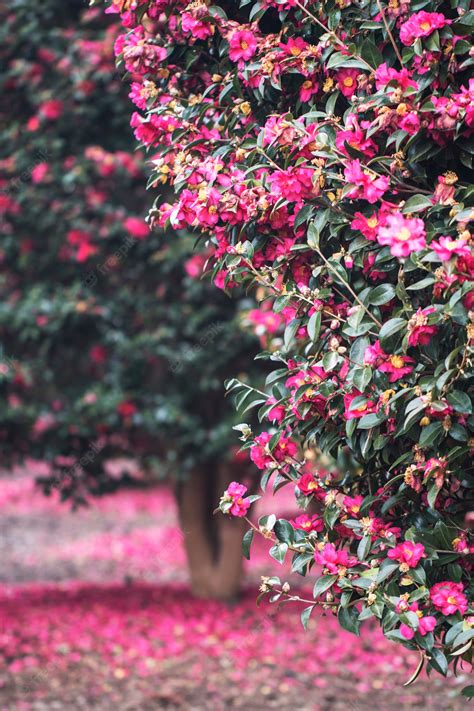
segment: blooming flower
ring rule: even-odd
[[[435,617],[430,615],[426,616],[422,616],[421,611],[417,610],[416,612],[419,616],[418,627],[416,631],[407,625],[402,623],[400,627],[400,632],[405,639],[410,640],[414,637],[416,632],[422,636],[424,636],[429,633],[433,631],[436,627],[437,621]],[[409,608],[412,609],[413,605]]]
[[[379,228],[377,234],[377,241],[384,246],[389,246],[393,256],[404,258],[408,256],[413,252],[421,250],[426,246],[425,235],[425,229],[423,221],[419,218],[406,218],[400,213],[395,213],[387,216],[386,225]]]
[[[360,72],[355,69],[348,68],[340,70],[337,74],[337,81],[338,87],[344,96],[350,98],[355,92],[357,88],[357,77]]]
[[[311,473],[306,473],[301,476],[297,483],[297,486],[301,493],[306,496],[319,494],[324,495],[321,488],[319,484]]]
[[[137,406],[131,401],[125,400],[118,404],[116,409],[119,415],[120,415],[124,418],[129,418],[133,416],[138,410]]]
[[[404,541],[396,546],[396,547],[388,551],[387,555],[390,559],[398,561],[405,570],[416,567],[421,559],[424,557],[425,551],[424,546],[418,543],[416,544],[410,541]]]
[[[428,325],[428,316],[436,311],[435,307],[430,306],[423,309],[419,308],[416,312],[410,319],[408,323],[408,344],[411,346],[428,345],[433,335],[437,334],[438,327],[434,325]]]
[[[287,200],[293,202],[300,202],[303,198],[317,195],[318,191],[316,186],[313,186],[312,180],[314,173],[311,169],[291,167],[284,171],[277,171],[271,174],[268,179],[271,185],[272,191],[278,198],[283,197]]]
[[[229,42],[229,56],[231,60],[235,62],[250,59],[256,51],[257,43],[255,36],[250,30],[237,30],[230,35]]]
[[[438,241],[433,240],[430,245],[442,262],[448,261],[455,256],[464,256],[469,257],[471,254],[471,250],[468,244],[467,238],[452,239],[451,237],[440,237]]]
[[[282,434],[278,442],[274,447],[272,452],[270,452],[269,445],[272,435],[268,432],[263,432],[255,438],[254,443],[250,449],[250,455],[251,459],[259,469],[264,469],[282,462],[288,457],[294,457],[297,453],[297,444]]]
[[[343,550],[337,550],[333,543],[327,543],[321,551],[316,550],[314,554],[315,561],[333,575],[340,574],[344,575],[347,568],[357,565],[359,561],[355,558],[348,555],[347,551]]]
[[[343,499],[343,506],[346,512],[347,513],[353,516],[357,516],[359,514],[361,505],[363,501],[364,497],[360,495],[353,497],[345,496]]]
[[[227,512],[234,516],[239,517],[245,516],[250,506],[250,502],[247,498],[243,498],[247,490],[246,486],[237,482],[231,482],[224,494],[221,500],[221,503],[232,503]]]
[[[413,44],[419,38],[426,37],[433,33],[436,29],[440,29],[451,22],[442,13],[430,13],[425,11],[421,11],[414,14],[405,22],[400,26],[400,39],[404,45],[409,46]]]
[[[365,199],[370,203],[374,203],[381,198],[388,188],[389,184],[389,179],[385,176],[378,176],[374,173],[366,169],[363,169],[358,159],[348,162],[344,170],[345,179],[355,187],[347,193],[348,197],[356,199]]]
[[[411,77],[411,73],[407,68],[403,68],[399,71],[387,66],[386,62],[377,67],[375,74],[376,85],[377,90],[383,89],[390,83],[396,83],[403,91],[409,87],[417,89],[418,85]]]
[[[382,364],[378,366],[378,370],[387,374],[388,376],[389,382],[393,383],[400,379],[404,376],[410,374],[413,370],[414,359],[410,357],[401,355],[390,355]]]
[[[282,421],[285,415],[286,410],[284,404],[278,404],[273,407],[269,410],[267,414],[267,418],[272,422],[278,422],[278,423]],[[277,403],[276,398],[272,397],[267,400],[267,404],[273,404]]]
[[[124,226],[128,233],[133,237],[137,239],[143,239],[149,236],[150,232],[150,229],[147,223],[142,219],[137,217],[129,216],[124,221]]]
[[[463,584],[450,581],[444,581],[434,585],[430,590],[430,598],[435,608],[445,615],[452,615],[459,611],[463,616],[469,607],[467,598],[463,592],[464,588]]]
[[[319,88],[319,84],[315,78],[308,78],[301,85],[299,93],[299,97],[302,102],[307,102],[311,97],[318,92]]]
[[[362,397],[359,391],[354,390],[350,393],[344,395],[344,416],[346,420],[363,417],[368,414],[372,413],[376,411],[376,406],[373,401],[363,398]],[[356,398],[360,398],[362,400],[353,406],[353,403]]]
[[[310,516],[304,514],[295,518],[291,523],[295,529],[301,530],[307,532],[315,531],[320,533],[324,528],[324,523],[318,515],[314,515]]]

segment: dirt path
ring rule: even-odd
[[[371,707],[388,711],[419,709],[456,711],[466,706],[456,697],[466,678],[448,682],[432,677],[404,690],[402,685],[416,664],[416,657],[385,641],[375,629],[360,639],[341,631],[331,617],[313,619],[306,635],[300,626],[298,609],[255,608],[256,581],[262,572],[268,572],[268,560],[264,550],[257,551],[248,569],[248,591],[234,607],[198,600],[187,592],[183,548],[172,495],[165,487],[149,492],[132,491],[104,498],[91,509],[74,514],[61,505],[36,493],[30,479],[0,479],[0,711],[45,711],[190,709],[200,711],[240,708],[255,711],[270,709],[309,711],[361,711]]]

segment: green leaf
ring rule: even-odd
[[[381,52],[375,43],[369,39],[365,39],[360,48],[360,56],[371,66],[376,69],[378,67],[382,64],[384,60]]]
[[[362,368],[357,368],[354,370],[353,381],[354,387],[360,391],[360,392],[364,392],[371,380],[373,375],[373,372],[370,366],[366,366]]]
[[[294,529],[292,525],[287,521],[283,519],[279,519],[274,526],[274,531],[279,541],[292,544],[294,541]]]
[[[471,685],[464,687],[462,691],[462,695],[468,698],[473,698],[474,696],[474,685]]]
[[[358,545],[357,552],[357,556],[362,562],[366,557],[370,549],[371,545],[371,539],[370,535],[365,535],[360,541]]]
[[[314,560],[314,552],[308,553],[296,554],[293,560],[291,571],[297,573],[304,574],[303,572],[308,564]]]
[[[341,627],[346,630],[359,636],[360,622],[358,618],[358,613],[355,607],[349,607],[347,608],[340,608],[338,614],[338,620]]]
[[[291,348],[297,332],[301,324],[301,319],[293,319],[288,325],[285,330],[284,335],[284,346],[286,351],[289,351]]]
[[[422,211],[434,206],[429,197],[422,195],[418,194],[414,195],[406,201],[404,206],[401,211],[406,214]]]
[[[439,493],[440,492],[440,488],[435,484],[437,483],[433,483],[428,490],[427,498],[428,504],[430,508],[434,509],[435,503]]]
[[[246,559],[250,560],[250,550],[251,544],[253,540],[254,534],[254,529],[249,529],[245,534],[242,541],[242,553]]]
[[[394,298],[396,294],[394,286],[390,284],[383,284],[376,287],[370,291],[368,298],[368,303],[372,305],[381,305],[385,304]]]
[[[274,558],[278,563],[283,564],[286,554],[288,550],[288,545],[285,543],[280,543],[271,547],[269,551],[270,556]]]
[[[386,562],[384,561],[381,566],[378,574],[376,580],[377,583],[381,583],[393,573],[399,569],[399,564],[391,561]]]
[[[316,598],[321,594],[327,590],[337,581],[338,577],[337,575],[326,575],[317,579],[314,586],[313,591],[313,597]]]
[[[313,313],[308,322],[307,328],[309,337],[313,342],[318,339],[321,328],[321,321],[322,315],[321,311],[317,311]]]
[[[473,410],[471,398],[465,393],[460,391],[453,391],[452,393],[448,394],[447,399],[448,403],[452,406],[455,411],[465,414],[471,414]]]
[[[312,612],[314,608],[314,605],[310,605],[302,611],[301,616],[301,622],[304,629],[307,630],[310,617]]]
[[[432,648],[431,653],[430,663],[433,668],[444,676],[448,675],[447,674],[448,668],[448,663],[446,658],[444,654],[438,648],[434,647]]]
[[[432,285],[435,281],[435,279],[433,276],[429,276],[407,287],[406,288],[407,291],[415,291],[420,290]]]
[[[407,324],[405,319],[400,318],[396,317],[384,323],[380,331],[379,336],[381,343],[382,347],[384,347],[385,343],[391,339],[395,334],[399,333],[402,329],[406,332]]]
[[[338,519],[341,511],[338,507],[332,505],[332,506],[325,508],[323,516],[324,522],[326,526],[330,529],[332,529],[335,523]]]
[[[423,428],[421,432],[419,443],[421,447],[427,447],[433,445],[436,441],[444,432],[442,422],[434,422]]]
[[[416,582],[421,585],[425,585],[427,581],[426,576],[425,570],[420,566],[417,566],[419,567],[410,570],[409,573],[410,577]]]
[[[382,413],[371,413],[364,416],[359,420],[358,429],[370,429],[379,425],[384,422],[388,417]]]

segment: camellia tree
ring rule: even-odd
[[[110,9],[120,13],[126,31],[116,45],[119,58],[134,77],[131,96],[138,109],[131,119],[138,141],[157,153],[154,175],[174,188],[173,200],[158,197],[151,216],[161,226],[195,230],[211,253],[215,279],[225,286],[255,285],[264,290],[262,309],[251,320],[270,335],[285,320],[283,344],[265,354],[274,365],[263,391],[235,378],[227,384],[241,410],[253,403],[267,428],[256,436],[249,424],[238,427],[253,462],[263,472],[262,487],[293,485],[299,505],[314,508],[291,521],[265,516],[244,535],[246,555],[255,532],[273,540],[270,554],[280,562],[291,554],[293,570],[309,577],[314,585],[301,617],[305,625],[316,605],[335,613],[343,628],[358,633],[362,622],[377,619],[387,637],[420,652],[420,666],[446,675],[449,666],[471,661],[474,618],[471,605],[472,445],[473,253],[469,223],[473,215],[472,163],[474,118],[471,32],[474,20],[468,1],[375,2],[278,0],[232,2],[113,0]],[[252,500],[243,484],[232,482],[219,504],[225,514],[245,518]],[[276,577],[263,580],[262,592],[275,600],[301,599]],[[316,463],[322,455],[328,464],[323,471]]]
[[[142,153],[137,152],[129,123],[127,88],[116,71],[113,46],[118,24],[97,9],[84,10],[83,3],[14,1],[2,16],[0,56],[2,96],[11,119],[2,129],[0,150],[2,234],[0,257],[0,387],[4,399],[0,417],[1,465],[5,469],[30,457],[50,464],[50,474],[41,480],[46,492],[55,489],[75,504],[121,486],[171,476],[176,483],[193,587],[201,596],[234,597],[240,581],[242,524],[212,516],[220,491],[248,466],[239,460],[231,426],[236,421],[231,403],[225,403],[223,380],[247,365],[255,349],[253,335],[235,336],[244,302],[232,302],[210,284],[199,279],[206,254],[193,254],[190,237],[175,234],[165,239],[160,228],[151,233],[144,219],[147,208],[146,177],[148,170]]]

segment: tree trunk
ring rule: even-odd
[[[188,562],[191,587],[194,594],[202,598],[228,600],[236,598],[239,593],[242,575],[242,557],[241,542],[245,527],[245,522],[225,516],[220,513],[213,515],[213,511],[217,506],[220,497],[230,481],[242,475],[241,467],[236,472],[236,465],[225,463],[218,468],[211,465],[208,470],[201,468],[194,471],[189,480],[179,485],[177,495],[180,518]]]

